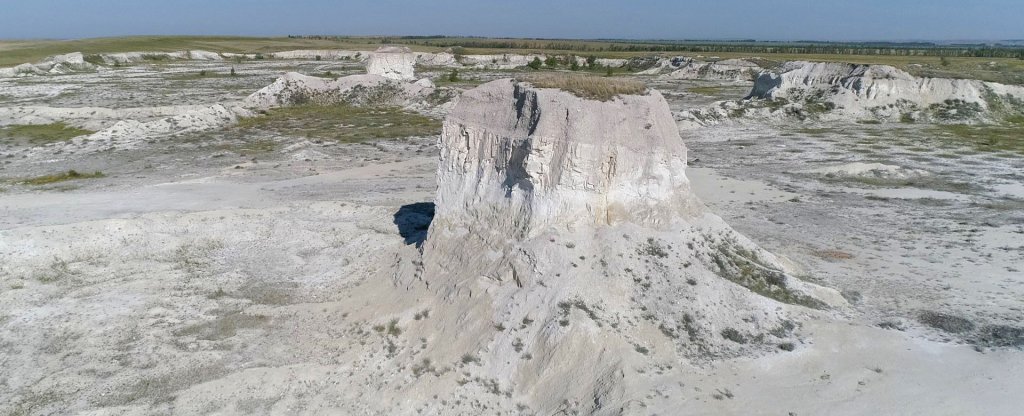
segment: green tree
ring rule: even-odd
[[[552,55],[547,57],[547,58],[544,62],[545,66],[550,67],[548,68],[553,68],[557,67],[558,63],[558,61],[556,57]]]
[[[539,57],[535,57],[528,65],[531,69],[538,70],[540,69],[543,64]]]
[[[597,57],[594,55],[589,55],[586,60],[586,64],[589,68],[593,69],[595,66]]]

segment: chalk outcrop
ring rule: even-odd
[[[1024,99],[1024,87],[964,79],[920,78],[894,67],[881,65],[863,65],[839,63],[790,62],[785,64],[776,72],[766,72],[759,75],[749,96],[755,98],[814,105],[842,116],[869,117],[884,119],[911,118],[928,118],[934,121],[968,121],[992,117],[993,107],[1016,106]]]
[[[410,81],[415,79],[415,72],[416,56],[408,47],[386,46],[378,49],[370,55],[366,65],[368,74],[381,76],[387,78],[402,81]]]
[[[756,64],[747,60],[737,59],[730,59],[714,62],[706,62],[694,60],[687,60],[676,66],[677,69],[668,74],[663,75],[664,78],[671,79],[702,80],[729,81],[752,81],[761,72],[761,68]]]
[[[585,99],[561,90],[536,88],[527,83],[506,79],[487,83],[462,95],[445,121],[441,138],[435,213],[415,267],[396,271],[397,286],[426,288],[458,309],[475,312],[460,318],[462,332],[454,337],[494,338],[483,361],[487,376],[531,386],[532,401],[552,410],[565,396],[613,402],[627,396],[634,381],[604,378],[649,359],[636,351],[652,351],[669,360],[696,360],[775,350],[775,344],[793,336],[791,317],[811,310],[791,304],[819,307],[838,298],[833,292],[789,278],[780,260],[732,230],[693,196],[685,171],[686,151],[665,100],[658,92],[623,96],[604,102]],[[529,344],[533,360],[507,360],[505,345]],[[492,321],[537,321],[512,332],[494,332]],[[479,335],[467,328],[485,328]]]
[[[54,75],[65,74],[84,71],[92,71],[96,69],[95,65],[85,61],[83,54],[79,52],[73,52],[73,53],[51,56],[36,64],[25,63],[11,68],[0,68],[0,77],[11,77],[33,75]]]
[[[263,88],[246,98],[243,105],[250,108],[263,109],[290,105],[313,104],[323,105],[336,103],[406,105],[410,100],[430,93],[434,88],[427,82],[402,82],[379,75],[355,75],[333,79],[314,77],[291,72],[282,76],[269,86]]]
[[[450,335],[455,343],[467,339],[486,343],[481,377],[531,387],[526,393],[538,409],[554,409],[566,398],[582,404],[581,413],[595,412],[589,402],[616,409],[637,394],[636,372],[621,370],[645,365],[648,360],[705,360],[711,358],[777,350],[776,344],[794,336],[794,317],[812,310],[791,304],[819,307],[838,300],[836,293],[789,278],[778,258],[762,250],[707,211],[691,192],[685,173],[686,150],[665,100],[657,91],[619,97],[604,102],[585,99],[561,90],[536,88],[527,83],[507,79],[490,82],[463,94],[445,121],[441,138],[435,213],[415,267],[400,268],[395,277],[399,287],[425,287],[456,310],[473,312],[459,317],[459,333]],[[528,345],[532,360],[508,360],[511,346]],[[494,322],[530,322],[510,331],[494,331]]]

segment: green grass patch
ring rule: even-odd
[[[80,173],[74,170],[68,170],[68,171],[55,174],[45,175],[16,181],[21,184],[38,186],[74,180],[101,178],[106,176],[103,173],[98,171],[91,173]]]
[[[1012,152],[1024,156],[1024,123],[1011,122],[1003,125],[972,125],[960,124],[935,126],[931,130],[938,138],[961,145],[965,145],[981,152]]]
[[[401,138],[417,136],[431,136],[440,134],[442,122],[425,116],[391,107],[359,107],[342,104],[324,106],[306,105],[273,109],[260,116],[241,119],[236,129],[255,129],[277,133],[282,135],[299,136],[315,139],[330,140],[348,143],[391,138]]]
[[[67,141],[72,138],[84,135],[88,135],[94,133],[93,131],[85,130],[69,126],[61,122],[42,125],[12,125],[4,127],[0,127],[0,139],[9,140],[36,145]]]

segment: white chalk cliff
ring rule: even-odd
[[[897,118],[905,114],[924,113],[937,121],[952,120],[967,120],[988,117],[992,106],[1013,105],[1024,99],[1024,87],[966,79],[920,78],[894,67],[882,65],[863,65],[840,63],[788,62],[775,72],[764,72],[758,77],[750,94],[750,98],[783,99],[793,102],[809,102],[825,103],[838,114],[859,117]]]

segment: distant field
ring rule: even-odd
[[[732,58],[754,58],[763,66],[794,60],[893,65],[919,76],[979,79],[1012,84],[1024,84],[1024,59],[1017,58],[913,56],[886,55],[783,53],[755,52],[717,52],[635,51],[621,50],[635,45],[628,43],[609,41],[504,39],[483,40],[476,38],[406,39],[377,37],[301,38],[277,37],[174,36],[138,36],[134,37],[102,38],[61,41],[50,40],[30,41],[0,41],[0,68],[28,62],[35,62],[52,55],[74,52],[89,54],[109,52],[150,51],[172,51],[199,49],[221,52],[248,53],[267,53],[298,49],[329,49],[372,50],[385,43],[406,44],[415,51],[434,52],[445,50],[450,45],[464,44],[471,45],[505,42],[518,47],[470,47],[462,48],[460,54],[475,54],[537,53],[622,58],[651,55]]]

